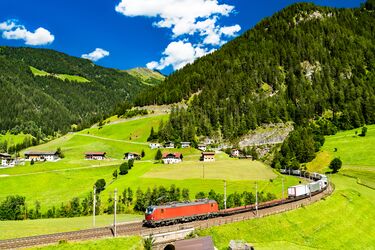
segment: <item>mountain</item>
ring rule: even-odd
[[[94,64],[88,60],[74,57],[52,50],[28,48],[0,47],[0,84],[2,89],[0,93],[0,130],[10,130],[14,133],[22,132],[30,133],[35,136],[50,135],[57,131],[65,132],[69,131],[72,124],[76,124],[78,129],[88,126],[110,112],[116,104],[127,100],[131,101],[138,92],[149,87],[135,77],[123,71],[101,67]]]
[[[157,71],[154,71],[147,68],[143,68],[137,67],[139,68],[135,68],[125,71],[128,73],[139,80],[145,84],[150,85],[157,85],[164,81],[165,77],[164,75]]]
[[[368,1],[363,7],[352,9],[338,9],[326,7],[320,7],[310,3],[300,3],[292,5],[271,17],[264,19],[252,29],[225,45],[219,50],[200,59],[167,77],[163,83],[146,92],[142,92],[135,100],[137,105],[176,103],[184,99],[189,101],[189,108],[173,110],[169,122],[163,125],[164,132],[162,139],[175,140],[192,140],[198,136],[215,136],[227,139],[235,139],[262,124],[292,121],[299,125],[316,121],[328,131],[332,126],[336,129],[348,129],[375,122],[375,71],[375,14],[373,1]]]

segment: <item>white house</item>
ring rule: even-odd
[[[202,152],[201,157],[201,161],[208,162],[214,162],[215,160],[215,152]]]
[[[207,149],[207,148],[206,144],[198,144],[198,149],[202,151],[206,151]]]
[[[12,156],[6,153],[0,153],[0,161],[1,159],[0,163],[1,163],[0,167],[11,167],[15,166],[15,160],[10,157]]]
[[[231,157],[239,157],[240,155],[240,150],[236,149],[232,149],[231,152]]]
[[[140,160],[141,158],[141,154],[134,152],[127,152],[126,154],[125,152],[125,156],[124,159],[127,160],[133,159],[136,160]]]
[[[192,142],[181,142],[181,148],[189,148],[191,143]]]
[[[85,159],[90,160],[104,160],[106,157],[106,152],[86,152],[85,155]]]
[[[34,161],[51,161],[53,162],[59,160],[59,156],[57,152],[58,151],[52,151],[48,152],[44,151],[28,151],[24,153],[25,157],[25,160],[29,161],[33,160]]]
[[[162,159],[163,163],[166,164],[176,164],[181,162],[183,157],[181,153],[164,153]]]
[[[158,143],[150,143],[149,146],[152,150],[153,149],[162,148],[162,145]]]
[[[174,148],[175,146],[173,142],[171,141],[167,142],[164,144],[165,149],[166,148]]]

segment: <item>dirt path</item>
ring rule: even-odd
[[[148,143],[142,142],[136,142],[127,140],[115,139],[114,139],[103,137],[87,134],[76,134],[74,135],[88,137],[104,140],[119,142],[130,143],[128,144],[144,145],[148,145]]]

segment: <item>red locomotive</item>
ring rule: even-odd
[[[149,206],[146,211],[145,218],[145,225],[154,227],[186,222],[197,220],[202,220],[218,216],[219,209],[218,204],[215,200],[202,200],[200,201],[184,203],[175,203],[166,205],[158,206]]]

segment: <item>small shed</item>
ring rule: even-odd
[[[181,142],[181,148],[189,148],[191,144],[191,142]]]
[[[85,155],[85,159],[90,160],[104,160],[106,157],[106,152],[86,152]]]
[[[198,250],[213,250],[215,249],[211,236],[206,236],[208,237],[192,238],[194,239],[180,240],[175,242],[175,250],[193,250],[191,249]]]
[[[254,250],[254,247],[252,245],[241,240],[231,240],[228,248],[230,250]]]
[[[124,159],[127,160],[133,159],[136,160],[140,160],[141,158],[141,154],[140,154],[136,152],[128,152],[124,154]]]
[[[202,152],[201,155],[201,161],[206,162],[211,162],[215,161],[215,152]]]
[[[166,148],[174,148],[175,147],[174,142],[170,141],[169,141],[165,143],[164,146]]]
[[[207,148],[206,144],[198,144],[198,149],[202,151],[206,151]]]

